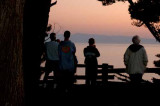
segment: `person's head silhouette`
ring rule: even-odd
[[[133,36],[132,40],[133,44],[139,45],[141,40],[140,41],[140,37],[138,35],[134,35],[136,36]]]
[[[64,38],[65,40],[69,40],[71,34],[70,31],[65,31],[64,34]]]
[[[95,43],[95,39],[94,38],[90,38],[88,42],[90,46],[93,46]]]
[[[51,33],[50,36],[51,41],[55,41],[56,39],[56,33]]]

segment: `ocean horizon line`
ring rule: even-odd
[[[82,34],[79,33],[71,35],[70,40],[71,40],[76,43],[84,43],[88,42],[89,37],[90,38],[94,38],[96,42],[97,43],[112,44],[125,44],[132,43],[132,36],[126,36],[118,35],[120,36],[116,35],[118,36],[113,36],[109,35],[111,36],[100,35],[96,34],[98,35],[84,34]],[[160,44],[153,38],[141,38],[141,43],[144,44]],[[61,40],[65,39],[63,37],[63,36],[64,35],[57,35],[57,38]]]

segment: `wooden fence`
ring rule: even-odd
[[[98,65],[98,69],[97,74],[98,74],[97,76],[97,80],[101,80],[104,84],[105,83],[109,80],[107,79],[114,79],[114,75],[108,75],[111,74],[115,74],[126,73],[125,70],[125,68],[114,68],[114,67],[113,65],[109,65],[105,63],[101,65]],[[145,72],[146,73],[154,73],[160,75],[160,68],[147,68]],[[86,80],[86,75],[75,75],[76,80]],[[84,70],[85,70],[86,65],[82,64],[78,64],[77,66],[77,70],[79,68],[84,68]],[[49,76],[48,79],[52,79],[54,78],[53,76]],[[43,70],[45,69],[44,67]]]

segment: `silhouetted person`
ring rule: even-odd
[[[75,44],[71,41],[69,40],[70,36],[70,32],[69,31],[65,31],[64,34],[64,41],[61,41],[60,45],[59,46],[59,51],[60,65],[60,69],[62,73],[62,86],[66,89],[68,90],[69,89],[72,87],[74,80],[75,66],[76,68],[75,63],[75,57],[76,49]]]
[[[60,43],[61,42],[60,39],[56,39],[56,42]]]
[[[126,70],[130,77],[131,82],[135,84],[137,84],[141,82],[142,81],[142,77],[146,68],[148,62],[148,58],[146,52],[146,51],[142,45],[140,45],[140,41],[141,41],[139,37],[139,35],[138,37],[137,35],[133,37],[132,40],[133,44],[128,47],[124,55],[124,63],[126,67]]]
[[[89,44],[90,45],[85,48],[84,49],[85,62],[86,66],[86,78],[87,76],[86,83],[88,85],[95,85],[96,83],[97,71],[97,67],[98,63],[97,58],[98,56],[99,58],[100,54],[98,50],[95,45],[95,40],[92,38],[90,38],[88,42]]]
[[[47,79],[50,72],[54,71],[55,81],[57,80],[57,73],[59,70],[59,61],[58,46],[60,44],[55,41],[56,39],[56,35],[55,33],[51,33],[50,36],[51,41],[50,42],[46,42],[45,45],[46,62],[45,66],[46,70],[44,78],[44,82],[45,82],[44,86],[46,86]]]

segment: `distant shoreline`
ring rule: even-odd
[[[116,45],[121,44],[119,45],[128,44],[129,45],[133,43],[115,43],[117,42],[110,43],[106,42],[104,43],[100,42],[96,42],[96,44],[110,44],[114,45],[115,44]],[[143,45],[143,44],[148,45],[146,44],[151,45],[160,45],[160,43],[142,43],[144,42],[140,43]],[[76,42],[72,41],[75,43],[82,44],[88,44],[88,42]]]
[[[128,44],[132,43],[131,38],[132,40],[132,36],[123,36],[121,35],[117,36],[119,35],[115,36],[111,36],[99,35],[83,34],[73,34],[70,39],[74,42],[77,43],[87,43],[89,38],[94,38],[96,41],[96,43],[111,44]],[[141,38],[141,43],[144,44],[158,44],[160,43],[153,38]],[[63,40],[63,35],[57,35],[57,38]]]

